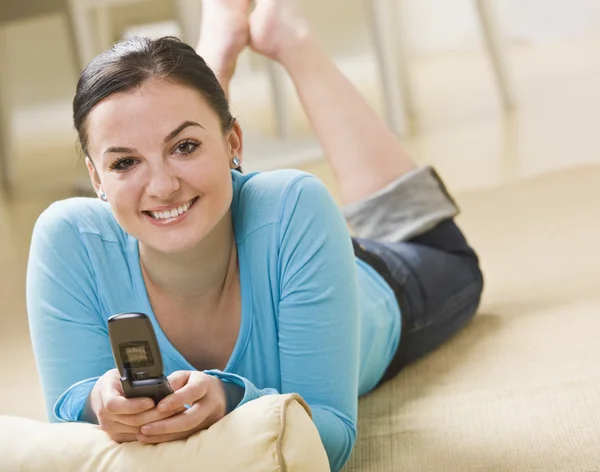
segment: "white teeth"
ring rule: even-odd
[[[191,201],[178,207],[178,208],[166,211],[158,211],[154,212],[150,211],[148,213],[156,219],[166,219],[173,218],[184,213],[188,210],[191,205]]]

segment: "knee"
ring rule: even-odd
[[[485,278],[481,267],[480,260],[476,253],[473,250],[472,254],[465,257],[465,263],[468,267],[471,274],[472,274],[471,287],[470,293],[472,294],[470,311],[472,311],[472,316],[475,316],[480,305],[485,285]]]
[[[471,248],[472,254],[470,257],[471,263],[471,268],[476,279],[480,287],[480,291],[483,291],[484,283],[484,277],[482,269],[479,255]]]

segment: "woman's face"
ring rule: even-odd
[[[195,247],[221,220],[228,212],[232,197],[231,175],[232,157],[237,156],[241,159],[241,133],[238,126],[227,136],[223,135],[218,117],[197,91],[192,88],[163,80],[148,83],[139,88],[109,96],[93,108],[87,119],[88,141],[88,169],[98,194],[105,193],[116,219],[126,232],[153,249],[166,253],[177,253]]]

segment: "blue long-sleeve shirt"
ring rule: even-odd
[[[295,170],[244,174],[232,171],[233,197],[231,209],[239,260],[242,302],[241,325],[236,345],[224,371],[212,370],[206,372],[245,388],[241,405],[266,394],[296,392],[303,397],[312,409],[314,420],[333,470],[339,470],[349,457],[356,438],[357,398],[376,386],[396,350],[400,334],[400,312],[392,290],[374,270],[354,256],[347,226],[331,195],[317,178]],[[111,315],[124,312],[145,312],[152,321],[162,353],[166,376],[177,370],[196,370],[172,345],[155,320],[140,268],[138,241],[123,231],[113,216],[109,206],[97,199],[73,198],[54,203],[38,218],[33,234],[27,277],[27,300],[31,337],[50,421],[79,421],[87,398],[98,377],[115,367],[106,322]]]

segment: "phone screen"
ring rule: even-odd
[[[142,368],[154,366],[154,361],[149,343],[145,341],[136,341],[132,342],[122,343],[119,346],[121,356],[125,368],[127,369]]]

